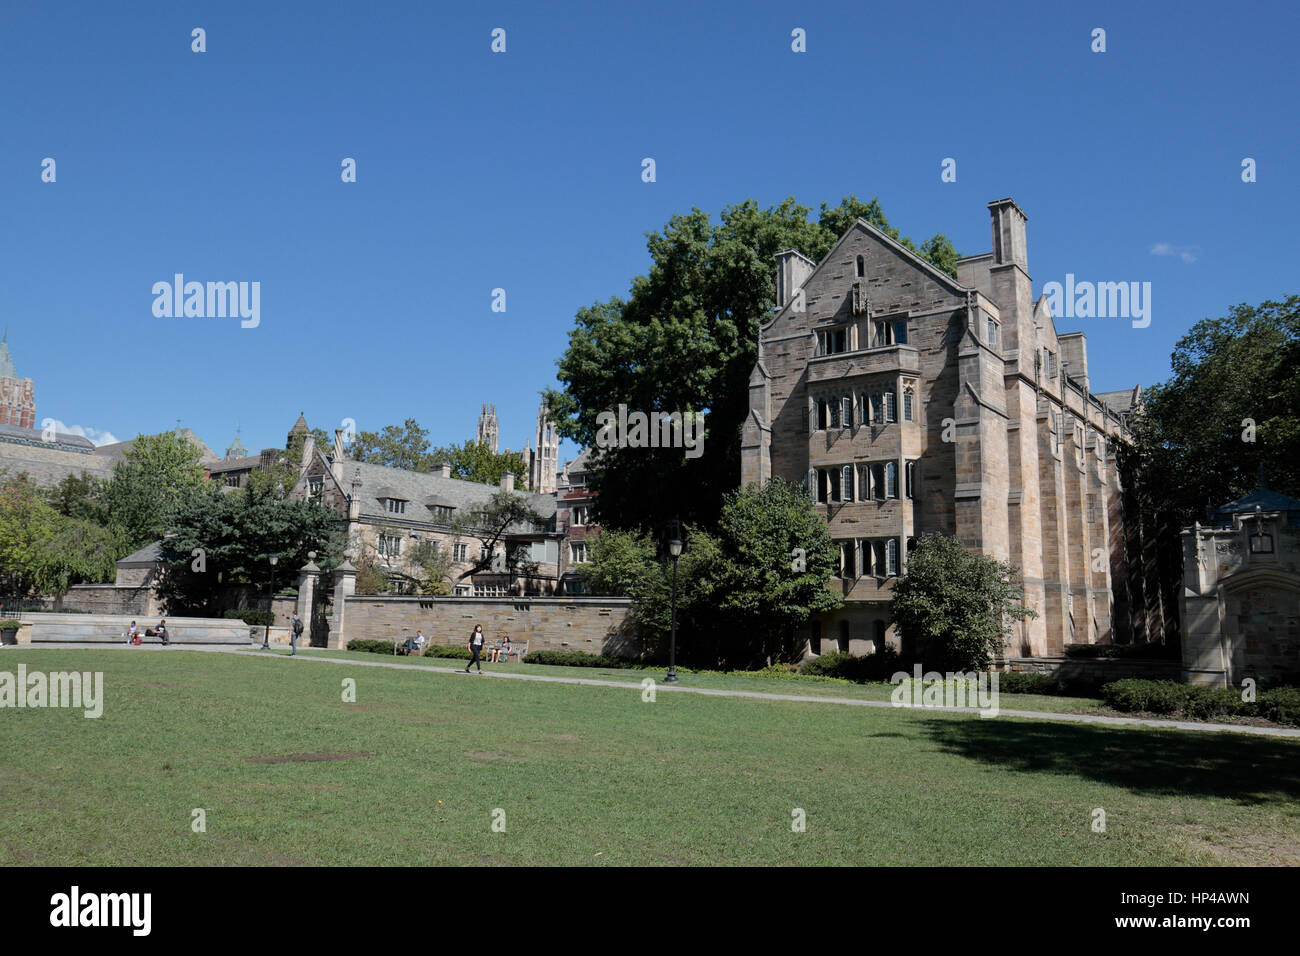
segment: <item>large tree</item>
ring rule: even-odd
[[[139,435],[117,465],[103,495],[110,521],[121,529],[130,548],[137,549],[161,537],[173,517],[193,493],[203,488],[206,482],[200,450],[178,431],[172,431],[153,436]]]
[[[834,209],[823,205],[818,219],[792,198],[765,210],[751,200],[723,209],[718,223],[700,209],[672,216],[662,233],[649,234],[650,271],[632,280],[631,293],[580,309],[557,375],[564,390],[548,390],[545,397],[562,434],[589,448],[596,443],[599,415],[625,406],[634,412],[704,412],[706,424],[703,454],[689,459],[679,449],[611,448],[593,463],[592,486],[598,494],[596,507],[602,526],[660,530],[672,517],[713,524],[726,491],[736,486],[740,459],[740,429],[748,409],[748,379],[756,359],[758,329],[775,304],[774,256],[779,251],[792,247],[819,261],[859,215],[896,237],[875,199],[868,203],[849,195]],[[956,250],[940,235],[924,242],[921,251],[943,269],[955,269]]]
[[[1003,650],[1013,631],[1013,622],[1038,615],[1022,603],[1023,592],[1017,567],[967,549],[958,538],[927,533],[908,556],[906,573],[896,580],[890,609],[892,619],[902,634],[904,654],[935,670],[985,669]]]
[[[178,509],[165,539],[165,563],[158,590],[167,600],[170,611],[221,612],[218,603],[227,586],[244,584],[265,587],[271,578],[271,555],[279,559],[274,572],[280,585],[295,584],[298,570],[307,563],[309,552],[317,551],[317,563],[326,566],[325,555],[339,555],[345,546],[336,513],[313,502],[289,502],[268,487],[251,484],[231,493],[212,487],[188,497]]]
[[[56,510],[26,475],[0,481],[0,590],[23,594],[30,590],[55,596],[57,603],[73,584],[88,582],[111,582],[115,576],[115,562],[126,549],[119,533],[84,518],[67,516]]]
[[[432,452],[434,462],[449,464],[452,478],[487,484],[499,484],[502,477],[507,473],[522,476],[526,475],[528,470],[521,454],[517,452],[494,453],[487,445],[474,440],[466,440],[463,444],[438,447]]]

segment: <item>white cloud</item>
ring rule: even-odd
[[[1152,246],[1149,252],[1153,255],[1179,257],[1183,263],[1194,263],[1197,259],[1200,247],[1178,246],[1165,242],[1160,242]]]
[[[89,440],[97,446],[117,443],[119,440],[111,432],[74,424],[68,425],[56,419],[48,419],[41,422],[41,428],[52,427],[57,433],[83,437]]]

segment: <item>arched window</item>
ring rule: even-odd
[[[841,620],[839,623],[839,628],[838,649],[842,652],[849,653],[849,624],[847,620]]]
[[[859,279],[865,276],[865,256],[859,255],[856,260],[856,275]]]
[[[887,552],[886,559],[887,566],[886,571],[888,576],[897,576],[898,572],[898,540],[892,538],[887,541],[886,552]]]
[[[898,498],[898,476],[897,463],[892,461],[885,464],[885,496],[888,498]]]
[[[896,394],[892,389],[884,393],[884,409],[885,415],[884,419],[886,423],[893,423],[897,421]]]
[[[911,423],[914,419],[914,390],[911,386],[904,388],[903,399],[903,420]]]
[[[915,498],[915,471],[916,462],[914,461],[907,461],[905,465],[905,485],[906,497],[910,499]]]

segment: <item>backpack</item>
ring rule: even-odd
[[[298,618],[293,621],[292,630],[295,635],[301,635],[304,629],[302,619]]]

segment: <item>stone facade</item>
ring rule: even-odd
[[[1268,491],[1262,484],[1258,492],[1217,510],[1218,524],[1204,527],[1198,523],[1183,532],[1183,587],[1181,603],[1184,680],[1216,686],[1240,686],[1247,677],[1267,684],[1300,678],[1300,501]]]
[[[7,328],[0,337],[0,424],[23,429],[32,429],[35,425],[34,381],[30,378],[19,378],[7,345]]]
[[[1082,333],[1058,334],[1046,298],[1034,299],[1027,267],[1026,216],[1010,198],[989,203],[994,252],[962,259],[956,281],[861,219],[847,231],[818,265],[793,249],[777,254],[777,309],[760,331],[758,359],[750,379],[750,413],[743,431],[741,482],[746,485],[780,477],[805,485],[841,548],[841,570],[833,585],[846,605],[811,626],[811,649],[817,654],[826,642],[857,654],[900,641],[888,623],[891,588],[917,538],[928,531],[956,535],[969,547],[1021,568],[1026,602],[1039,616],[1018,625],[1007,652],[1022,655],[1060,655],[1066,643],[1108,642],[1127,635],[1128,610],[1123,606],[1128,566],[1115,446],[1127,427],[1112,405],[1090,393],[1087,346]]]
[[[631,643],[627,620],[631,601],[625,598],[555,598],[511,599],[489,598],[354,596],[346,598],[345,624],[341,636],[331,628],[330,646],[340,646],[353,639],[402,640],[420,630],[434,643],[464,646],[475,624],[482,624],[491,644],[506,635],[514,642],[530,641],[530,650],[541,649],[629,655]]]

